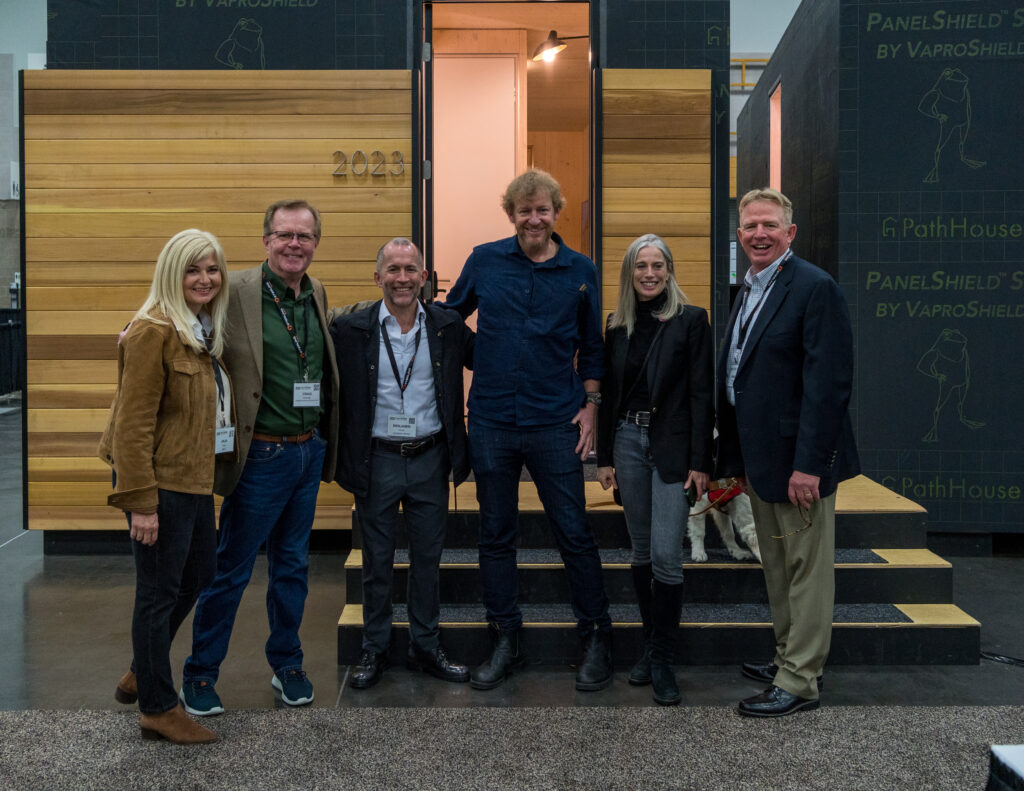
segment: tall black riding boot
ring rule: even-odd
[[[491,656],[487,661],[472,671],[470,681],[472,688],[485,690],[495,688],[505,681],[512,669],[519,667],[524,663],[524,656],[520,644],[520,629],[510,630],[502,630],[496,624],[490,623],[489,628],[495,640]]]
[[[640,686],[651,684],[651,617],[652,585],[653,577],[651,564],[631,566],[634,585],[643,626],[644,645],[642,654],[629,673],[628,682],[632,685]]]
[[[681,698],[672,667],[681,617],[683,590],[683,584],[667,584],[655,579],[653,583],[652,612],[652,632],[651,673],[654,701],[662,705],[677,705]]]

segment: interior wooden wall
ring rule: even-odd
[[[603,303],[606,313],[611,312],[618,300],[618,279],[625,250],[636,237],[649,232],[663,236],[674,256],[677,280],[691,302],[710,310],[711,300],[711,72],[707,70],[610,69],[602,71],[602,233]]]
[[[411,73],[404,71],[231,72],[54,70],[24,72],[26,317],[27,321],[28,497],[29,527],[47,530],[124,528],[124,517],[104,504],[111,489],[109,468],[94,456],[116,383],[116,337],[146,296],[156,257],[169,237],[188,226],[209,230],[221,239],[231,270],[252,267],[263,260],[262,219],[266,206],[283,197],[304,197],[322,210],[323,237],[310,272],[324,281],[330,302],[335,306],[380,295],[372,280],[375,252],[386,239],[412,233]],[[336,151],[382,151],[389,159],[386,176],[334,176]],[[334,484],[322,486],[316,526],[334,528],[349,524],[351,497]],[[391,152],[401,150],[406,172],[392,176]]]
[[[589,214],[589,207],[585,205],[590,191],[590,161],[587,130],[575,131],[532,131],[528,137],[534,166],[547,171],[558,181],[566,201],[555,228],[569,247],[590,256],[589,225],[586,221],[585,211]]]

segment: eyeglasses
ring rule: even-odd
[[[813,526],[813,520],[810,513],[802,504],[798,504],[798,511],[804,526],[802,527],[782,535],[772,535],[771,538],[776,539],[784,539],[802,532]]]
[[[313,244],[317,238],[311,234],[291,231],[272,231],[267,235],[280,242],[288,243],[295,239],[301,245],[307,246]]]

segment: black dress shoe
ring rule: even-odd
[[[361,654],[359,661],[350,680],[350,686],[355,689],[366,689],[376,684],[381,678],[384,671],[388,666],[388,659],[386,653],[376,653],[365,649]]]
[[[461,683],[470,681],[470,673],[467,666],[451,662],[448,658],[443,648],[439,646],[432,651],[423,651],[410,644],[406,665],[410,670],[420,670],[434,677],[445,681]]]
[[[819,700],[804,699],[773,685],[759,695],[742,700],[738,705],[738,711],[741,715],[753,717],[779,717],[788,715],[801,710],[810,710],[818,708],[820,704]]]
[[[778,671],[778,667],[773,663],[762,664],[754,663],[743,663],[741,667],[742,675],[756,681],[768,684],[772,684]],[[817,684],[819,692],[823,689],[823,676],[817,676]]]

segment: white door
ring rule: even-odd
[[[500,205],[501,196],[509,182],[517,175],[518,121],[517,99],[518,65],[515,55],[438,55],[434,63],[434,96],[433,119],[434,153],[432,174],[434,194],[433,262],[439,289],[450,290],[473,246],[512,235],[513,229]]]

